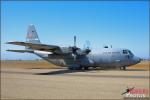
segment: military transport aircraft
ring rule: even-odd
[[[76,46],[76,36],[74,36],[74,46],[66,47],[59,47],[61,46],[42,44],[40,41],[36,31],[34,25],[29,25],[26,40],[26,42],[12,41],[6,43],[8,44],[12,44],[16,45],[25,46],[25,49],[23,50],[6,50],[8,51],[24,53],[31,53],[35,54],[40,57],[47,61],[52,63],[56,65],[62,66],[66,66],[71,70],[85,69],[86,70],[90,67],[97,68],[95,67],[110,68],[119,68],[125,70],[126,70],[126,67],[139,63],[142,60],[134,55],[130,50],[126,49],[118,48],[120,49],[114,48],[110,48],[107,46],[105,46],[102,50],[97,53],[92,53],[92,50],[88,47],[84,49],[80,49],[80,48]]]

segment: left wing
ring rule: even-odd
[[[29,53],[34,53],[34,51],[30,50],[15,50],[9,49],[5,51],[17,52],[22,53],[28,52]]]
[[[23,46],[28,47],[30,49],[44,51],[57,53],[62,53],[62,52],[59,46],[52,45],[40,44],[34,43],[24,42],[14,41],[10,41],[12,42],[7,42],[7,44],[10,44]]]

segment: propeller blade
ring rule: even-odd
[[[74,54],[74,61],[76,61],[76,56],[78,55]]]
[[[86,40],[85,44],[84,45],[83,49],[86,54],[89,54],[90,53],[92,48],[91,47],[90,41]]]
[[[84,45],[84,49],[90,49],[91,44],[90,41],[86,40]]]
[[[74,45],[76,48],[76,36],[74,36]]]
[[[72,54],[74,62],[75,61],[76,61],[77,54],[76,56],[76,54]]]
[[[74,36],[74,46],[72,48],[72,54],[75,62],[77,57],[78,53],[77,55],[77,50],[79,50],[78,46],[77,48],[76,45],[76,36]]]

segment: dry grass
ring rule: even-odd
[[[40,68],[41,70],[41,68],[45,69],[50,68],[60,68],[60,66],[57,66],[48,62],[41,60],[43,61],[1,61],[1,67],[4,68],[4,67],[9,68],[7,67],[12,68],[34,68],[32,69],[36,68],[34,69],[38,68],[36,69]]]
[[[131,69],[140,69],[149,70],[150,66],[150,61],[142,61],[141,63],[134,65],[128,68]]]
[[[32,69],[37,68],[38,70],[38,68],[42,69],[41,68],[45,69],[50,68],[62,68],[59,66],[57,66],[50,63],[42,60],[43,61],[1,61],[1,67],[3,68],[7,67],[12,68],[34,68]],[[129,69],[140,69],[149,70],[149,64],[150,62],[148,61],[144,61],[140,63],[129,67]]]

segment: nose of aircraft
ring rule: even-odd
[[[141,58],[137,57],[133,57],[133,60],[135,64],[138,63],[140,63],[141,62]]]

